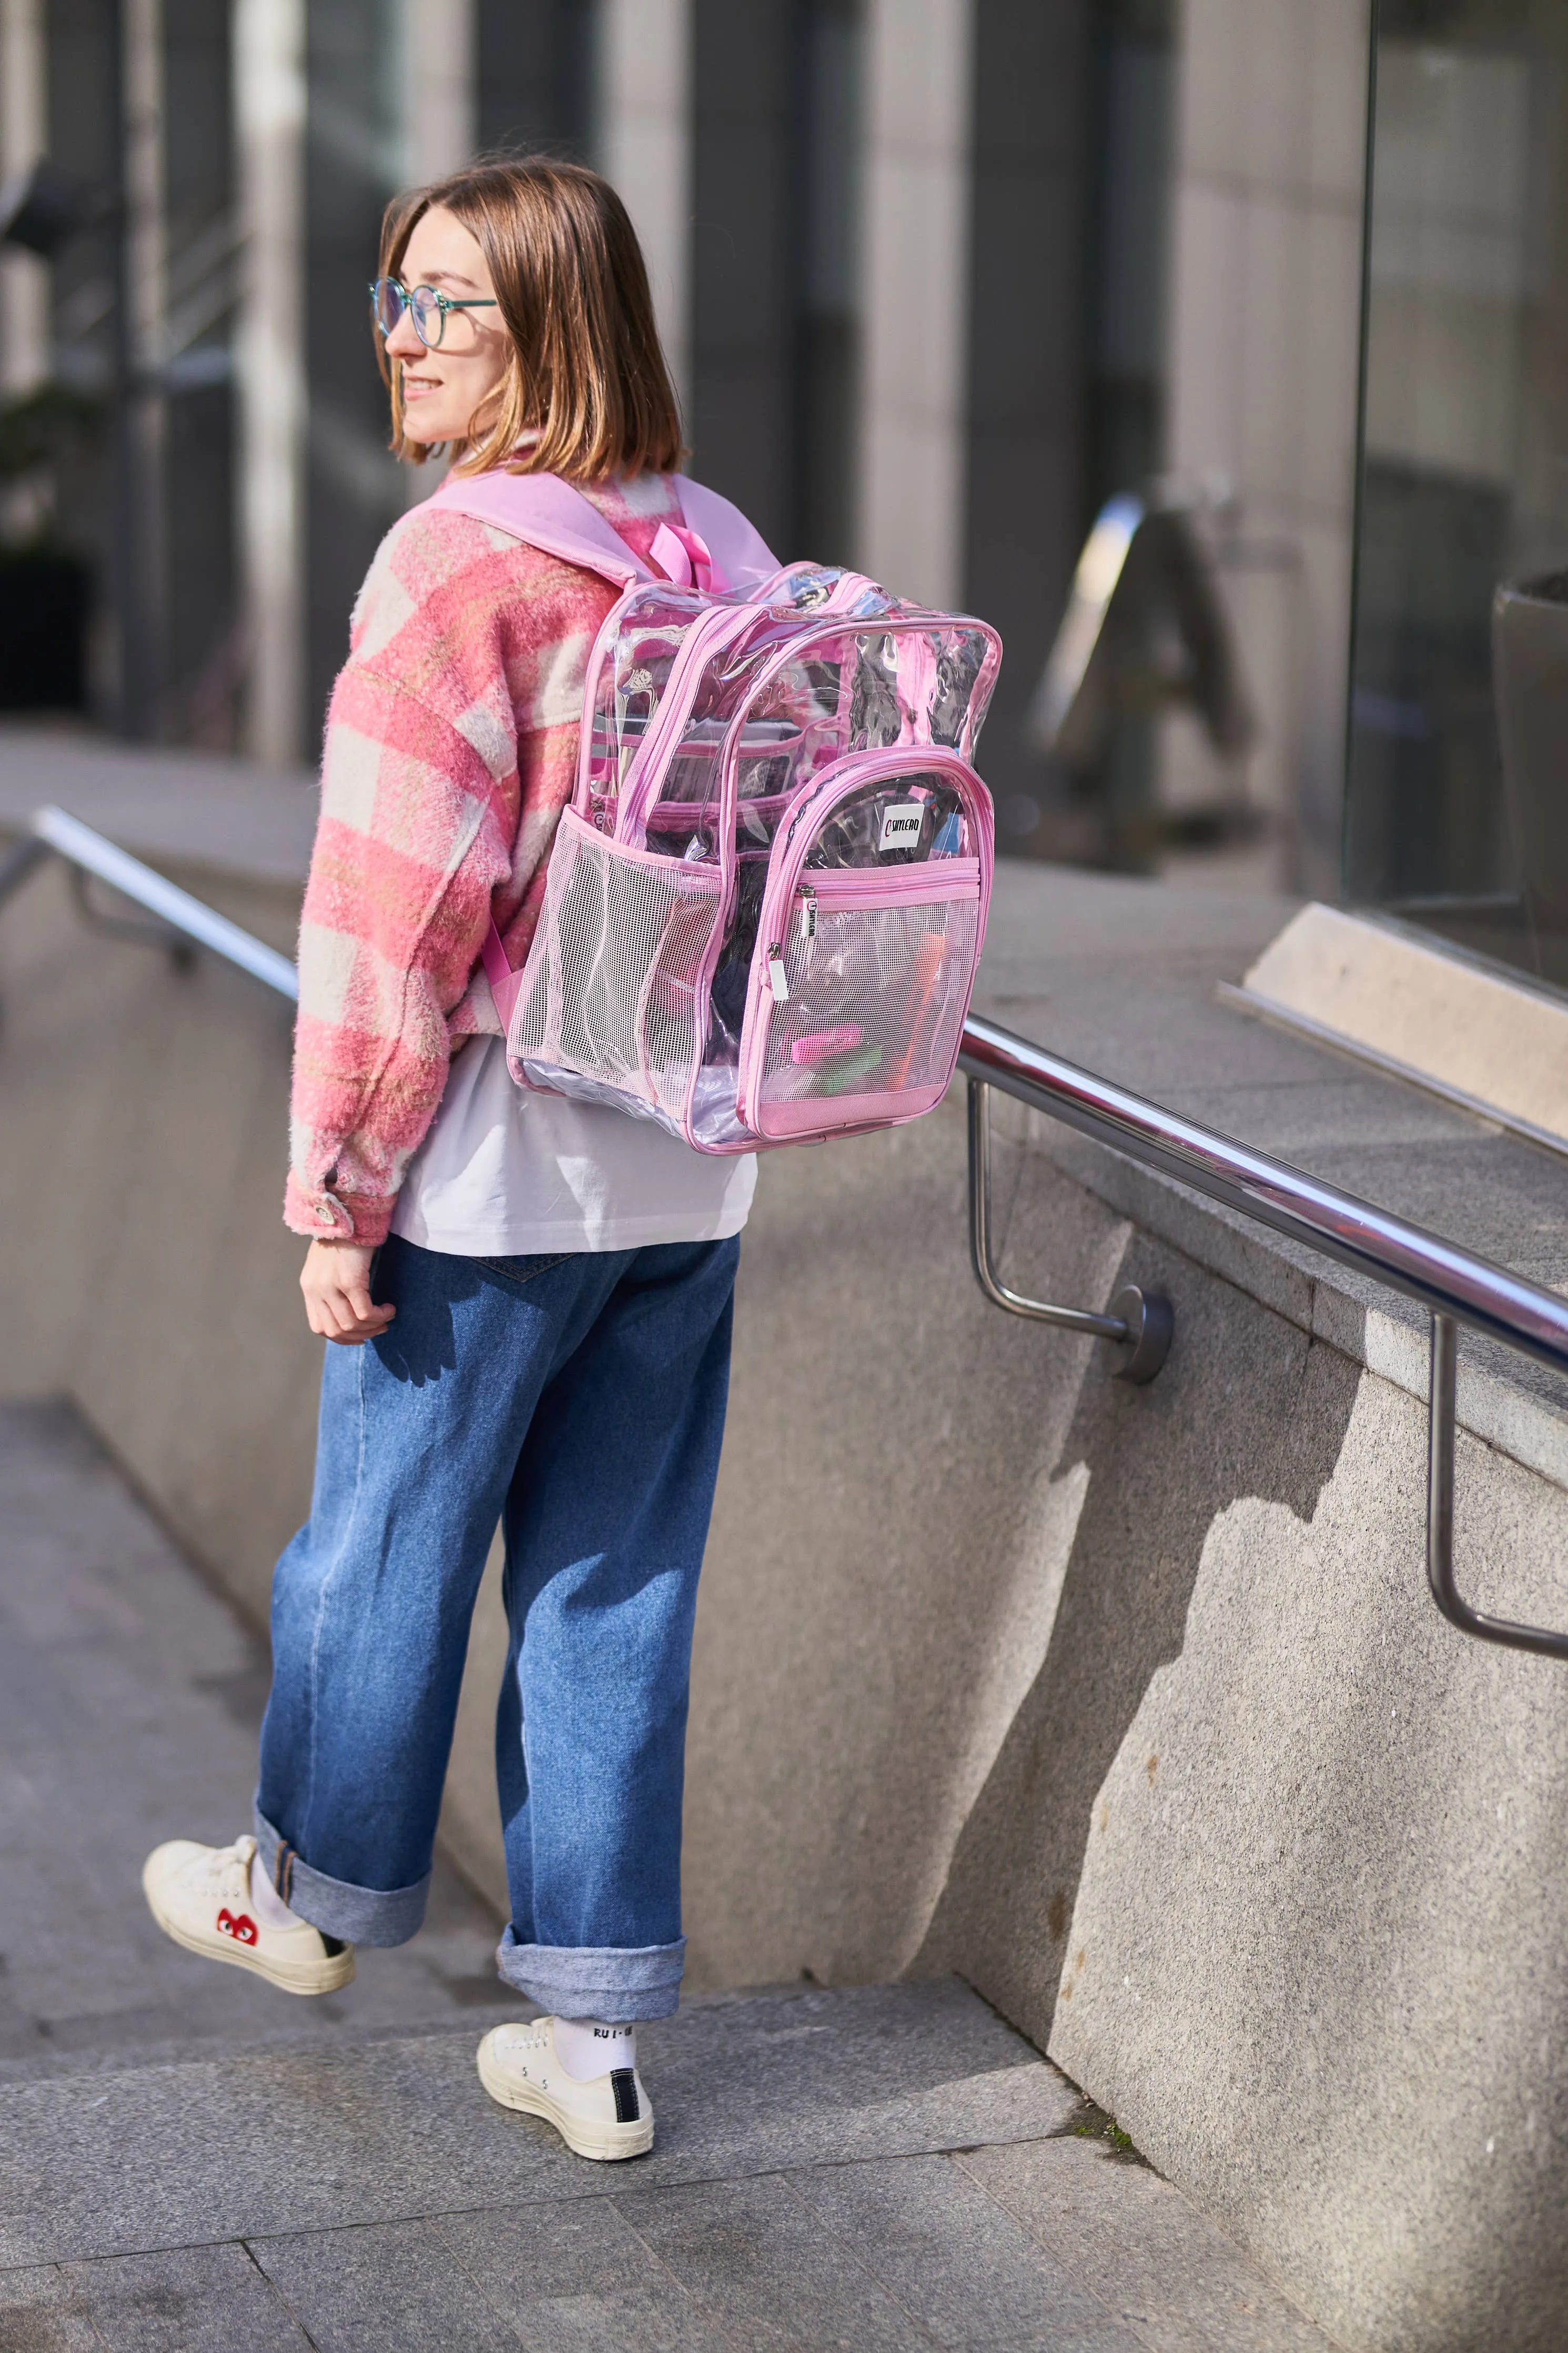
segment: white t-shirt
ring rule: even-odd
[[[756,1156],[701,1155],[653,1123],[604,1106],[523,1091],[508,1072],[503,1040],[494,1036],[473,1040],[454,1061],[435,1122],[411,1161],[393,1213],[392,1230],[417,1246],[450,1254],[481,1257],[626,1250],[661,1243],[724,1239],[742,1230],[756,1183]]]

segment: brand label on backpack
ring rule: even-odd
[[[883,813],[879,843],[879,852],[918,846],[924,816],[923,806],[919,803],[890,804]]]

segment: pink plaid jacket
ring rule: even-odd
[[[574,783],[587,654],[616,594],[608,583],[461,514],[417,508],[397,522],[378,550],[352,616],[350,657],[335,685],[327,720],[320,819],[303,905],[286,1222],[303,1235],[381,1241],[404,1174],[439,1106],[455,1039],[500,1029],[477,958],[492,913],[514,966],[521,964],[539,916],[547,852]],[[680,512],[666,477],[582,487],[637,554],[647,558],[659,523]]]

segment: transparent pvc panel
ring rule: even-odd
[[[956,622],[896,630],[853,628],[806,642],[795,659],[780,659],[800,630],[800,615],[765,619],[706,668],[678,754],[672,761],[649,829],[683,836],[685,855],[711,856],[716,843],[718,755],[732,721],[745,714],[739,777],[738,841],[742,854],[765,852],[789,797],[827,765],[847,753],[929,742],[952,748],[978,735],[990,690],[980,685],[988,643],[983,633]]]
[[[814,877],[847,872],[894,869],[974,858],[978,847],[961,796],[949,779],[934,773],[869,781],[835,800],[803,854],[802,893],[811,896]],[[703,1061],[713,1068],[738,1066],[747,996],[768,869],[765,859],[742,859],[735,911],[717,963],[710,993],[710,1021]]]
[[[595,810],[615,804],[635,754],[657,714],[672,667],[690,630],[710,607],[710,601],[694,592],[654,583],[630,598],[597,681],[589,757],[589,786]]]
[[[854,649],[847,749],[878,749],[902,743],[929,741],[951,749],[960,746],[967,722],[976,739],[985,713],[978,691],[987,641],[980,632],[950,624],[939,628],[864,635]]]
[[[1366,379],[1357,517],[1357,592],[1344,842],[1344,891],[1349,902],[1388,912],[1561,987],[1568,987],[1568,797],[1562,773],[1568,732],[1568,10],[1557,0],[1384,0],[1378,15],[1366,323]]]
[[[762,902],[769,873],[766,857],[742,859],[733,917],[719,955],[710,987],[709,1033],[703,1059],[706,1066],[731,1071],[730,1093],[732,1102],[752,960],[756,946]]]
[[[764,852],[771,842],[773,824],[786,797],[816,758],[830,757],[837,681],[824,685],[828,700],[791,675],[753,705],[752,701],[761,672],[800,632],[803,620],[828,601],[843,575],[805,565],[792,567],[770,593],[770,605],[738,642],[714,656],[695,686],[689,715],[668,761],[648,825],[658,844],[693,860],[716,858],[719,764],[731,724],[744,713],[738,780],[740,847]]]
[[[790,993],[771,1014],[756,1108],[761,1133],[771,1133],[769,1113],[789,1107],[926,1092],[946,1083],[968,999],[979,920],[978,883],[969,894],[951,899],[878,904],[873,895],[812,908],[810,923],[793,922],[781,951]]]
[[[815,872],[896,868],[974,856],[976,848],[962,796],[949,778],[933,772],[928,775],[903,774],[869,782],[837,801],[822,822],[804,859],[803,875],[807,883]]]

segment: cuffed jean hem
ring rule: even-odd
[[[497,1966],[502,1979],[549,2012],[569,2019],[595,2018],[609,2023],[630,2023],[664,2018],[676,2012],[684,1965],[685,1937],[665,1946],[639,1948],[574,1948],[521,1944],[510,1924],[497,1950]]]
[[[430,1877],[393,1891],[380,1891],[336,1880],[310,1867],[257,1808],[254,1818],[255,1834],[266,1873],[290,1909],[328,1936],[364,1947],[395,1947],[412,1938],[423,1924]]]

